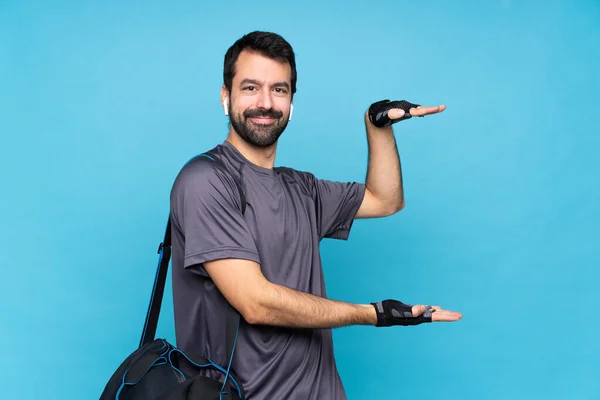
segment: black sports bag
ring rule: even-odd
[[[186,354],[164,339],[154,339],[158,322],[171,253],[171,220],[169,215],[164,239],[158,248],[159,261],[149,306],[139,346],[136,350],[127,357],[110,378],[99,400],[245,400],[244,392],[239,380],[230,372],[239,326],[240,314],[229,304],[225,318],[226,324],[226,353],[228,365],[223,367],[200,355]],[[207,157],[214,161],[221,168],[227,171],[225,165],[211,151],[198,156]],[[245,213],[245,198],[240,182],[234,177],[241,197],[242,213]],[[209,376],[220,376],[220,380],[198,375],[207,368],[216,371]]]

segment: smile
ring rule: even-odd
[[[272,122],[276,120],[275,118],[267,117],[251,117],[250,119],[254,122],[262,124],[267,124]]]

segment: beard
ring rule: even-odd
[[[283,112],[273,109],[258,108],[246,110],[241,114],[236,114],[229,110],[230,120],[230,124],[240,137],[250,144],[257,147],[268,147],[276,143],[286,127],[288,122],[287,118],[283,118]],[[276,119],[271,124],[259,124],[249,120],[253,117],[267,117]]]

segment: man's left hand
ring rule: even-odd
[[[366,114],[367,121],[370,121],[373,126],[380,128],[387,127],[396,123],[402,121],[412,118],[414,116],[421,117],[442,112],[446,109],[446,105],[432,106],[423,106],[419,104],[412,103],[405,100],[395,101],[391,101],[386,99],[371,104]]]
[[[424,117],[424,116],[438,113],[442,112],[446,109],[446,105],[441,105],[437,106],[424,106],[412,107],[409,111],[411,116],[416,117]],[[398,119],[402,118],[406,114],[404,110],[398,108],[394,108],[389,110],[388,114],[389,118],[394,119]]]

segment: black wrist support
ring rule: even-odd
[[[410,109],[414,107],[415,108],[419,106],[418,104],[413,104],[405,100],[397,101],[391,101],[386,99],[386,100],[379,101],[374,103],[370,106],[368,114],[370,122],[377,127],[386,127],[403,120],[409,119],[413,116],[410,113]],[[388,117],[388,111],[397,108],[404,110],[405,114],[402,118],[393,120]]]
[[[385,300],[377,303],[371,303],[375,308],[377,315],[377,327],[386,327],[396,325],[401,325],[406,326],[432,322],[432,312],[436,311],[429,306],[420,316],[413,317],[412,312],[412,305],[407,304],[394,300]]]

